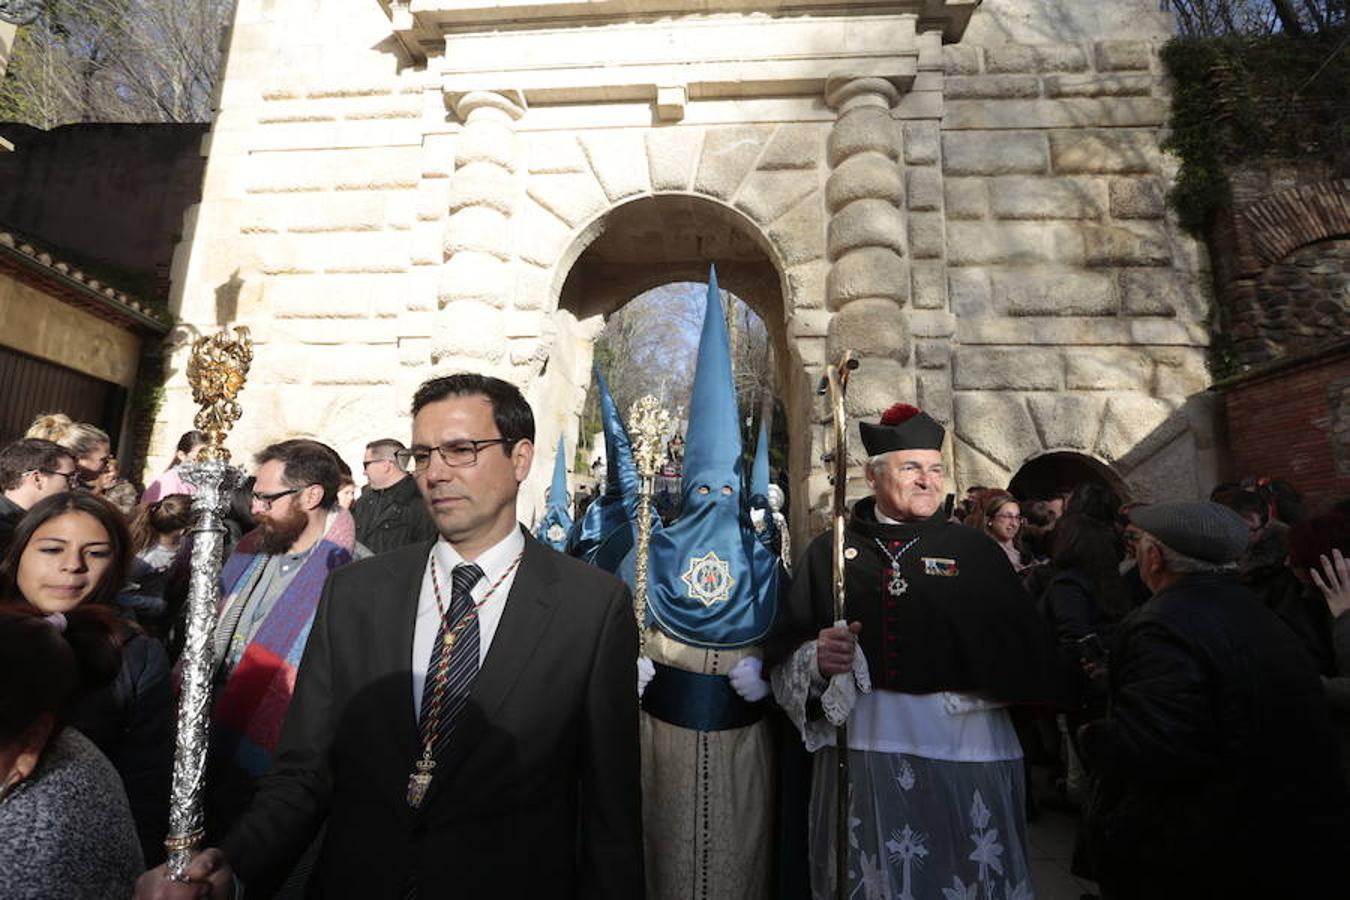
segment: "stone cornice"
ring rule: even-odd
[[[888,2],[851,2],[847,0],[714,0],[696,5],[669,0],[468,0],[377,0],[389,16],[393,32],[412,60],[420,65],[430,58],[446,53],[446,37],[460,33],[591,27],[628,23],[667,22],[741,14],[771,19],[778,17],[848,18],[861,20],[879,16],[913,15],[919,31],[942,31],[944,42],[958,41],[980,0],[892,0]]]
[[[802,96],[824,97],[829,81],[844,72],[851,78],[881,78],[902,95],[915,80],[919,59],[918,17],[912,13],[858,17],[695,17],[655,22],[629,21],[598,26],[450,32],[444,38],[446,53],[440,65],[447,104],[453,110],[456,99],[475,92],[517,91],[528,106],[625,102],[652,102],[657,120],[674,121],[683,117],[685,103],[697,101]]]

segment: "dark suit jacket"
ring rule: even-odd
[[[640,899],[644,894],[635,662],[639,645],[627,587],[606,573],[557,553],[526,535],[525,551],[492,644],[420,811],[405,804],[408,775],[420,754],[409,667],[418,596],[431,543],[414,545],[340,568],[329,576],[305,652],[273,765],[249,810],[221,846],[247,888],[263,891],[283,878],[326,820],[327,832],[308,888],[310,897],[399,898],[412,879],[421,898],[534,897]]]

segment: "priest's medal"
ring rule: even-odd
[[[888,594],[893,597],[899,597],[905,594],[908,588],[908,581],[902,576],[897,564],[896,568],[891,572],[887,587]]]

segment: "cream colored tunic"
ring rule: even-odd
[[[764,719],[748,727],[701,733],[673,725],[641,713],[642,787],[648,900],[768,900],[770,883],[773,775],[769,726]],[[758,647],[712,650],[685,645],[654,629],[646,634],[646,653],[656,662],[699,673],[725,675],[746,656],[759,655]]]

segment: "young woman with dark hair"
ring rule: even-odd
[[[167,631],[165,589],[185,533],[192,524],[192,498],[185,494],[171,494],[139,508],[130,525],[131,548],[134,554],[130,564],[126,589],[117,598],[117,603],[151,634],[162,638]]]
[[[104,500],[86,492],[56,494],[37,503],[26,513],[0,566],[0,607],[15,608],[50,616],[84,615],[87,608],[109,616],[115,612],[114,600],[123,583],[130,554],[130,539],[121,515]],[[124,620],[115,631],[122,648],[121,664],[112,682],[82,698],[66,718],[106,754],[123,780],[147,861],[162,859],[172,757],[172,701],[168,658],[161,645]]]
[[[202,431],[190,430],[180,436],[168,468],[149,483],[141,496],[140,503],[146,505],[172,494],[196,495],[196,488],[181,477],[178,468],[182,463],[196,461],[207,444],[208,438]]]
[[[113,679],[121,667],[116,617],[103,607],[77,607],[63,613],[44,614],[34,608],[0,607],[0,895],[9,900],[127,897],[142,866],[142,855],[123,787],[109,761],[82,733],[64,726],[72,706],[82,694]]]

